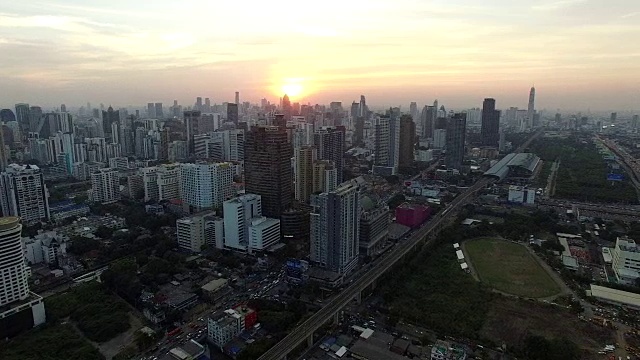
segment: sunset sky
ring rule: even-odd
[[[276,102],[284,87],[302,90],[292,101],[319,103],[342,100],[345,105],[365,94],[371,106],[407,105],[414,100],[421,106],[436,99],[449,108],[480,106],[484,97],[496,97],[498,107],[526,106],[529,87],[536,84],[538,108],[554,109],[628,110],[640,108],[640,0],[369,0],[173,1],[89,0],[26,1],[0,0],[0,107],[12,107],[17,101],[46,106],[81,105],[89,101],[120,106],[145,104],[151,101],[193,103],[196,96],[210,97],[213,102],[233,101],[234,91],[240,91],[242,101],[258,102],[263,96]]]

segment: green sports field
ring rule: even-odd
[[[483,238],[467,241],[464,246],[466,254],[482,282],[500,291],[519,296],[533,298],[542,298],[552,296],[560,293],[561,289],[550,276],[533,257],[523,245],[512,243],[504,240],[492,238]]]

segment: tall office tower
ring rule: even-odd
[[[262,205],[261,196],[254,194],[247,194],[224,202],[223,208],[224,214],[225,247],[236,250],[245,251],[249,253],[253,253],[257,251],[263,251],[279,243],[280,239],[280,220],[266,217],[262,215]]]
[[[29,112],[30,107],[29,104],[24,103],[20,103],[15,105],[16,114],[16,121],[19,123],[22,134],[26,134],[30,131],[29,124]]]
[[[364,118],[362,117],[357,117],[355,120],[355,130],[352,138],[352,142],[354,146],[362,146],[364,143]]]
[[[29,291],[28,280],[31,273],[27,267],[22,245],[21,236],[22,225],[19,217],[10,216],[0,218],[0,265],[0,335],[3,339],[14,336],[21,332],[44,323],[46,319],[43,298]]]
[[[389,165],[393,170],[393,174],[396,174],[399,165],[400,149],[400,108],[392,108],[390,112],[389,131],[389,158],[390,162]]]
[[[336,126],[332,127],[322,127],[314,133],[314,144],[318,151],[318,159],[323,160],[332,160],[337,169],[338,183],[343,182],[344,161],[345,145],[345,136],[346,128],[343,126]]]
[[[194,135],[199,134],[199,126],[201,115],[201,111],[184,111],[184,122],[186,133],[188,153],[191,154],[194,152]]]
[[[418,107],[416,102],[411,102],[410,105],[410,114],[416,125],[421,127],[421,123],[419,123],[420,115],[420,111],[419,113]]]
[[[110,105],[106,111],[102,111],[102,127],[104,135],[108,142],[112,142],[113,140],[112,128],[112,124],[119,122],[119,111],[115,111]]]
[[[230,163],[184,163],[180,165],[180,194],[184,206],[189,208],[190,213],[197,212],[209,209],[220,209],[224,201],[234,196],[233,179],[233,165]]]
[[[50,216],[48,200],[48,193],[41,170],[36,165],[26,165],[10,164],[1,175],[0,183],[2,212],[3,216],[15,216],[20,217],[22,221],[31,222],[42,220],[47,221]]]
[[[92,182],[91,200],[94,202],[105,204],[113,203],[119,201],[121,198],[118,170],[110,168],[100,168],[91,173],[91,184]]]
[[[399,139],[399,166],[409,166],[413,163],[414,157],[414,151],[416,132],[416,127],[414,121],[410,115],[402,115],[400,120]]]
[[[528,129],[532,128],[534,119],[535,107],[535,88],[531,87],[529,96],[527,112],[527,117],[526,128]]]
[[[225,145],[225,154],[229,154],[225,159],[229,161],[235,161],[237,162],[244,161],[245,153],[244,155],[245,133],[243,129],[227,130],[225,134],[228,134],[228,141]]]
[[[616,122],[617,118],[617,112],[612,112],[610,115],[610,123],[612,123],[612,124]]]
[[[191,252],[200,252],[205,245],[217,248],[222,249],[224,245],[223,240],[223,220],[215,215],[215,212],[211,211],[176,220],[176,237],[179,248]]]
[[[466,128],[466,113],[455,113],[448,120],[446,134],[446,146],[445,163],[448,168],[461,170],[464,158],[465,150]]]
[[[233,103],[228,103],[227,106],[227,114],[226,114],[228,122],[232,122],[237,125],[239,120],[238,105],[239,104]]]
[[[519,128],[518,119],[518,108],[516,107],[511,107],[505,111],[505,122],[507,126],[515,128]]]
[[[204,112],[208,113],[212,111],[211,103],[210,98],[205,98],[203,108],[203,112]]]
[[[311,195],[313,192],[313,177],[314,163],[317,159],[317,148],[310,146],[302,146],[294,149],[294,171],[295,193],[295,199],[302,203],[308,203]]]
[[[362,117],[366,119],[368,116],[368,109],[366,103],[365,96],[361,94],[359,106],[358,116]]]
[[[161,103],[156,103],[154,104],[155,114],[155,118],[159,118],[160,119],[164,117],[163,110],[163,104]]]
[[[438,112],[436,106],[425,106],[421,114],[422,128],[422,138],[433,138],[433,131],[435,128],[435,122],[437,118],[437,114]]]
[[[328,270],[343,275],[349,274],[357,266],[359,253],[359,231],[361,208],[359,187],[353,182],[345,182],[333,191],[312,196],[312,202],[313,210],[311,214],[311,245],[310,254],[311,260]]]
[[[236,91],[235,94],[235,104],[238,105],[240,104],[240,96],[238,91]]]
[[[434,132],[433,140],[432,144],[432,148],[437,149],[444,149],[446,145],[446,129],[435,129]]]
[[[255,126],[246,134],[244,151],[245,161],[245,186],[246,192],[261,195],[263,214],[268,217],[279,218],[282,212],[291,207],[293,196],[293,176],[291,166],[291,160],[293,153],[292,147],[288,140],[287,130],[274,126]]]
[[[350,116],[353,123],[357,117],[358,119],[359,115],[359,103],[354,101],[351,106],[350,111]]]
[[[495,109],[495,99],[491,98],[485,98],[483,102],[482,115],[481,139],[483,146],[497,147],[499,139],[499,131],[500,111]]]
[[[29,128],[31,132],[35,131],[33,129],[37,127],[39,124],[43,115],[43,111],[41,107],[37,106],[31,106],[29,110]]]
[[[156,117],[155,110],[155,104],[153,103],[148,103],[147,106],[147,118],[154,118]]]
[[[639,119],[640,121],[639,115],[633,115],[632,119],[631,124],[632,129],[637,129],[639,124]]]
[[[337,170],[333,161],[327,160],[315,160],[313,166],[312,193],[324,192],[328,192],[332,191],[336,188],[338,184],[337,179]]]
[[[200,111],[204,110],[203,109],[202,97],[197,97],[196,99],[195,110]]]
[[[292,114],[292,106],[288,95],[286,93],[282,99],[282,112],[284,115],[285,122],[291,120]]]
[[[10,109],[3,109],[1,110],[0,111],[0,122],[5,123],[12,121],[16,121],[16,118],[14,112]]]

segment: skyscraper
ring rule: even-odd
[[[282,112],[284,116],[285,121],[290,121],[292,116],[292,108],[290,100],[287,94],[286,93],[282,99]]]
[[[221,208],[224,201],[235,195],[233,185],[233,167],[231,163],[184,163],[180,165],[180,195],[184,206],[189,208],[190,213],[197,212],[208,209],[217,209]]]
[[[1,175],[0,189],[1,193],[0,202],[2,206],[2,212],[3,216],[15,216],[20,217],[22,221],[30,222],[42,220],[49,220],[50,212],[49,214],[48,193],[41,170],[36,165],[26,165],[10,164]]]
[[[362,117],[366,119],[368,116],[368,109],[366,103],[365,96],[361,94],[359,106],[359,111],[358,116]]]
[[[156,117],[155,110],[155,104],[153,103],[148,103],[147,106],[147,117],[150,118],[154,118]]]
[[[29,108],[30,110],[29,104],[24,103],[20,103],[15,105],[16,115],[16,121],[19,123],[22,134],[27,134],[29,130]]]
[[[103,204],[107,204],[117,202],[121,197],[118,172],[116,169],[108,168],[101,168],[103,169],[98,169],[91,173],[91,180],[92,186],[91,197],[91,201]]]
[[[446,133],[446,146],[445,163],[448,168],[461,170],[464,158],[465,150],[466,128],[466,113],[455,113],[448,119]]]
[[[410,114],[415,124],[421,127],[422,124],[419,122],[420,116],[420,115],[417,104],[416,102],[411,102],[410,105]]]
[[[247,193],[261,195],[263,214],[268,217],[278,218],[282,212],[291,207],[293,196],[293,179],[291,165],[293,150],[291,145],[288,141],[286,130],[275,126],[255,126],[246,134],[244,155],[245,159],[245,188]]]
[[[300,202],[304,203],[308,203],[311,195],[313,192],[313,177],[314,163],[317,159],[317,149],[311,146],[302,146],[294,149],[294,170],[295,192],[295,199]]]
[[[617,112],[612,112],[610,115],[610,123],[612,123],[612,124],[616,122],[617,118]]]
[[[358,263],[359,249],[359,230],[361,210],[360,195],[360,188],[353,182],[346,182],[333,191],[314,195],[312,199],[313,210],[311,214],[311,243],[310,256],[312,261],[328,270],[344,276],[354,270]]]
[[[410,115],[402,115],[400,120],[399,139],[399,166],[408,166],[413,163],[414,155],[414,149],[416,133],[416,127],[414,121]],[[417,107],[416,110],[417,113]]]
[[[531,87],[529,97],[527,112],[527,129],[528,129],[532,128],[534,120],[535,106],[535,87]]]
[[[237,125],[239,120],[238,105],[239,104],[233,103],[228,103],[227,106],[227,120],[228,122],[232,122]]]
[[[28,328],[37,326],[45,322],[46,318],[43,300],[37,295],[30,293],[28,283],[30,271],[28,271],[22,245],[21,236],[22,225],[20,223],[20,217],[1,217],[0,220],[0,267],[0,311],[0,337],[5,338],[14,336]],[[31,295],[31,300],[27,301]]]
[[[238,105],[240,104],[240,96],[238,91],[236,91],[235,94],[235,104]]]
[[[343,178],[345,145],[345,136],[346,128],[343,126],[334,126],[330,127],[323,127],[316,131],[314,135],[314,144],[318,151],[318,159],[325,160],[329,160],[333,161],[337,169],[338,183],[341,183]]]
[[[422,111],[420,119],[422,123],[421,127],[422,133],[422,138],[433,138],[433,131],[435,127],[435,121],[437,117],[437,108],[433,106],[425,106]]]
[[[14,112],[10,109],[3,109],[1,110],[0,111],[0,122],[4,123],[12,121],[16,121],[16,118]]]
[[[491,98],[485,98],[483,102],[481,135],[482,139],[482,145],[486,146],[497,147],[499,139],[499,131],[500,111],[495,109],[495,99]]]
[[[160,119],[164,117],[163,110],[163,104],[159,102],[154,104],[155,114],[155,118],[159,118]]]
[[[113,141],[112,124],[119,122],[119,110],[114,111],[114,110],[110,105],[106,111],[102,111],[102,125],[104,137],[107,139],[107,143]]]
[[[390,117],[376,117],[373,130],[374,140],[374,154],[373,171],[375,174],[386,175],[392,175],[392,171],[385,170],[389,167],[390,159],[389,149],[390,145],[389,126]]]
[[[199,133],[199,126],[201,115],[201,111],[185,111],[183,115],[184,115],[184,123],[186,131],[187,143],[188,154],[193,154],[194,150],[194,136]]]
[[[33,129],[37,128],[40,124],[40,122],[43,116],[43,111],[41,107],[39,106],[31,106],[29,110],[29,131],[33,132],[34,130]]]

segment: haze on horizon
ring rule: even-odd
[[[478,0],[328,0],[321,2],[288,0],[215,2],[190,0],[145,2],[90,0],[16,1],[0,0],[0,107],[11,107],[19,101],[54,107],[61,103],[80,105],[87,101],[125,106],[177,99],[182,104],[192,104],[197,96],[210,97],[213,102],[233,101],[234,91],[240,91],[242,101],[258,102],[263,97],[276,102],[284,87],[300,86],[303,92],[292,101],[319,103],[356,100],[364,93],[372,106],[407,105],[411,100],[423,104],[438,99],[449,108],[480,106],[484,97],[496,97],[498,107],[526,106],[529,87],[537,86],[537,107],[551,109],[634,110],[640,101],[640,2],[625,0],[542,0],[536,1]]]

